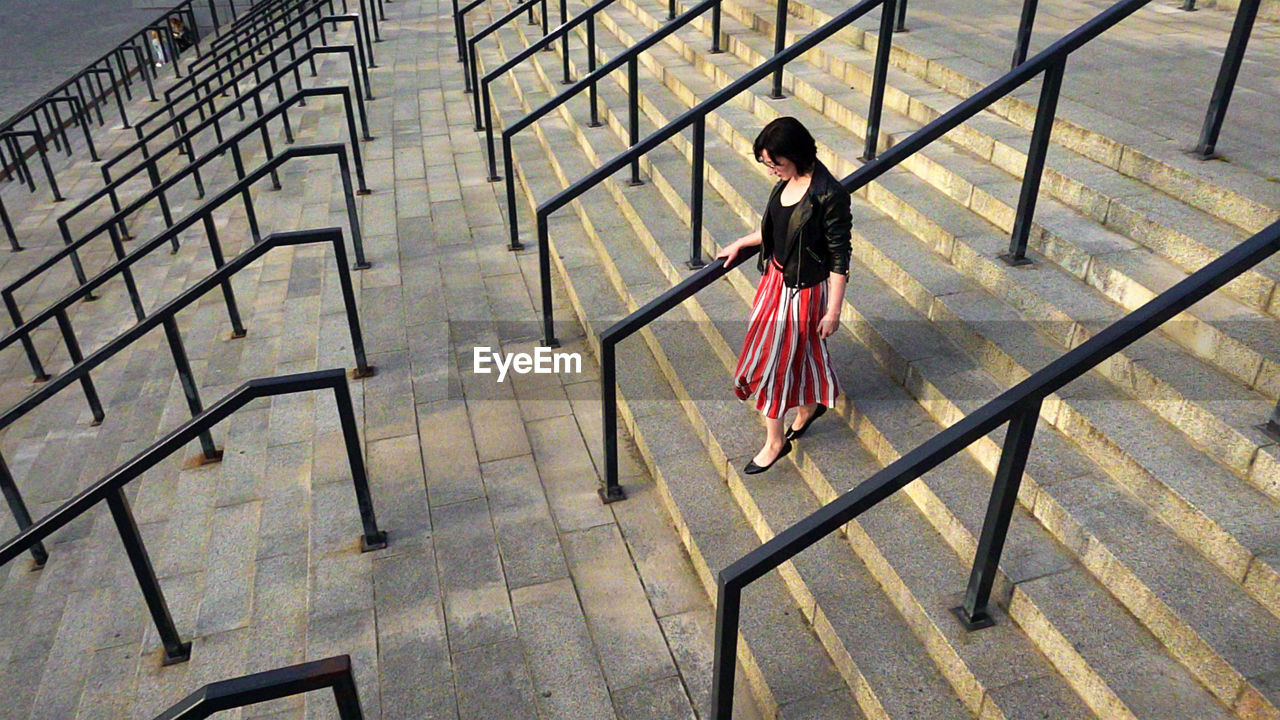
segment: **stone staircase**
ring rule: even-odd
[[[340,463],[342,443],[332,402],[301,394],[254,404],[214,430],[214,437],[228,452],[218,465],[192,468],[177,454],[133,484],[128,493],[181,634],[196,639],[191,662],[160,669],[159,645],[108,513],[95,510],[53,536],[48,567],[32,574],[23,560],[6,567],[0,594],[2,716],[9,718],[148,718],[190,689],[249,668],[266,669],[296,662],[325,647],[361,658],[364,698],[378,702],[373,645],[332,602],[343,597],[342,585],[372,574],[372,563],[357,552],[354,505]],[[332,251],[306,246],[275,251],[232,279],[249,336],[232,341],[220,293],[211,293],[178,317],[184,342],[206,406],[249,378],[353,364]],[[190,416],[162,334],[154,332],[92,374],[106,408],[106,420],[94,428],[79,386],[60,394],[6,430],[0,446],[34,516],[40,517]],[[67,203],[53,203],[44,187],[32,195],[6,184],[5,198],[26,251],[1,257],[0,281],[9,282],[62,246],[54,219],[75,202],[102,186],[101,175],[80,142],[73,157],[51,156]],[[331,159],[287,163],[281,170],[279,192],[262,182],[252,191],[262,233],[338,225],[348,232],[341,185]],[[159,250],[135,266],[135,277],[149,310],[169,300],[215,269],[198,224],[175,255]],[[118,278],[104,286],[97,302],[77,304],[70,315],[86,355],[135,322],[123,285]],[[346,141],[341,102],[327,98],[290,112],[297,144]],[[380,194],[363,199],[365,215],[393,198],[390,135],[364,146],[371,182]],[[74,277],[65,263],[19,294],[24,316],[37,312],[74,287]],[[0,401],[6,409],[33,389],[27,361],[17,344],[4,353]],[[384,365],[389,387],[406,374],[394,334],[365,325],[372,363]],[[251,243],[243,207],[236,201],[216,213],[216,226],[229,258]],[[359,382],[351,387],[366,432],[385,423],[398,399],[384,390],[367,400]],[[56,374],[71,364],[53,325],[38,332],[35,342],[49,371]],[[137,138],[109,117],[106,129],[94,128],[99,154],[108,159]],[[230,155],[214,161],[202,175],[210,195],[236,181]],[[154,200],[129,223],[135,239],[148,239],[164,227]],[[329,55],[305,86],[346,83],[345,63]],[[383,221],[371,223],[369,250],[375,264],[396,249]],[[81,254],[90,275],[115,261],[105,237]],[[200,204],[189,181],[170,196],[175,216],[180,218]],[[244,718],[303,711],[300,696],[245,712]],[[110,215],[106,201],[74,220],[73,229],[87,230]],[[253,169],[266,158],[257,139],[244,143],[246,167]],[[378,307],[377,291],[366,290],[356,274],[363,315]],[[369,105],[372,127],[388,128],[391,107]],[[381,507],[383,523],[401,523],[413,507]],[[158,106],[135,94],[128,115],[137,118]],[[311,516],[331,518],[327,535],[308,536]],[[133,181],[123,194],[126,202],[150,187],[146,181]],[[176,154],[161,164],[164,177],[187,161]],[[286,145],[278,122],[270,137],[277,152]],[[215,144],[210,131],[195,148],[197,156]],[[6,511],[0,530],[7,537],[17,531]],[[334,43],[353,41],[349,30],[329,36]],[[233,114],[224,131],[242,127]]]
[[[1046,401],[1002,565],[997,627],[967,634],[949,613],[964,587],[1000,446],[998,432],[746,590],[743,607],[743,675],[767,717],[1280,718],[1280,595],[1275,442],[1255,428],[1277,399],[1273,259]],[[1057,124],[1030,246],[1035,265],[1012,269],[994,257],[1007,246],[1034,105],[1016,96],[935,144],[854,197],[854,265],[832,356],[845,393],[833,419],[819,424],[787,460],[758,478],[739,474],[762,438],[755,410],[731,399],[731,375],[753,292],[754,273],[733,273],[619,348],[618,374],[624,424],[636,441],[710,597],[716,571],[912,448],[1276,217],[1277,191],[1239,166],[1202,166],[1117,131],[1118,121],[1067,103]],[[551,219],[552,260],[577,316],[591,337],[687,275],[689,143],[679,136],[644,159],[645,186],[611,180]],[[842,33],[788,68],[785,100],[768,100],[765,82],[708,118],[705,247],[720,247],[754,226],[770,184],[750,154],[755,131],[777,114],[795,115],[815,133],[821,159],[841,178],[858,166],[875,35],[858,29]],[[771,55],[773,8],[750,0],[724,0],[727,53],[710,56],[707,18],[642,57],[642,137]],[[545,118],[515,140],[526,241],[533,206],[626,148],[625,73],[599,86],[605,128],[587,128],[584,98]],[[907,35],[893,55],[881,148],[951,107],[986,74]],[[494,86],[496,115],[510,122],[561,90],[558,57],[542,54]],[[619,0],[598,19],[600,56],[610,58],[663,23],[665,2]],[[536,37],[519,21],[481,47],[484,65],[492,68]],[[833,13],[833,4],[794,3],[788,29],[800,35]],[[573,48],[574,78],[586,74],[581,49]]]

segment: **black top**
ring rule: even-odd
[[[788,287],[810,287],[828,278],[831,273],[848,274],[851,251],[851,206],[849,193],[821,162],[816,161],[807,193],[799,201],[784,226],[795,224],[791,247],[775,248],[776,226],[774,214],[783,209],[776,198],[781,196],[788,181],[780,180],[774,186],[761,223],[762,246],[757,258],[757,269],[763,274],[767,264],[776,258],[783,267],[784,281]]]
[[[769,211],[772,221],[773,236],[772,240],[773,256],[781,266],[791,249],[789,244],[787,231],[792,214],[799,203],[784,206],[781,202],[781,193],[777,193],[772,199]]]

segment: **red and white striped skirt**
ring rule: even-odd
[[[779,418],[790,408],[817,403],[832,407],[840,390],[837,378],[832,370],[825,341],[818,333],[819,323],[825,312],[827,299],[827,280],[805,289],[786,288],[780,267],[771,259],[755,294],[750,322],[735,372],[735,394],[744,401],[756,393],[756,407],[769,418]]]

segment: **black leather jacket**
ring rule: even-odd
[[[819,284],[833,272],[848,275],[851,250],[851,208],[850,194],[820,161],[816,161],[809,189],[792,212],[787,231],[788,242],[786,256],[777,259],[782,267],[786,286],[804,288]],[[761,232],[763,240],[757,268],[763,273],[766,264],[774,255],[772,223],[769,210],[787,182],[779,181],[773,189],[762,220]]]

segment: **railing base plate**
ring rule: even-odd
[[[369,261],[365,261],[354,264],[353,267],[356,270],[365,270],[373,267]]]
[[[192,642],[184,642],[179,648],[178,653],[171,655],[166,652],[162,654],[161,666],[169,666],[188,661],[190,657]]]
[[[507,246],[507,250],[511,252],[519,252],[524,250],[525,246],[521,243],[515,243],[517,244]]]
[[[1021,257],[1016,257],[1010,253],[1002,253],[996,257],[1008,265],[1014,267],[1026,266],[1034,264],[1034,261],[1025,256]]]
[[[220,462],[223,457],[223,450],[220,448],[215,451],[214,456],[209,456],[202,452],[187,459],[183,465],[184,469],[190,469]]]
[[[683,263],[689,270],[697,270],[705,267],[707,263],[700,258],[695,260],[693,259],[687,260]]]
[[[952,607],[951,612],[967,631],[974,631],[994,626],[996,623],[993,617],[986,613],[979,613],[976,617],[971,617],[963,605]]]
[[[1254,426],[1261,432],[1276,441],[1280,443],[1280,427],[1271,422],[1268,422]]]
[[[604,487],[598,488],[597,493],[601,500],[602,504],[611,504],[615,502],[627,499],[627,495],[620,485],[612,488]]]
[[[356,195],[366,196],[372,194],[372,190],[367,188],[365,189],[360,189],[356,191]]]
[[[376,374],[377,371],[375,366],[369,365],[363,369],[357,368],[351,370],[349,374],[351,379],[362,379],[372,377]]]
[[[43,383],[49,380],[51,376],[48,373],[33,377],[32,384],[36,384]]]
[[[370,552],[386,548],[388,544],[388,537],[386,531],[379,531],[372,539],[364,535],[360,535],[360,542],[361,552]]]
[[[228,334],[228,339],[241,339],[247,336],[247,330],[241,330],[239,331],[233,331]]]

